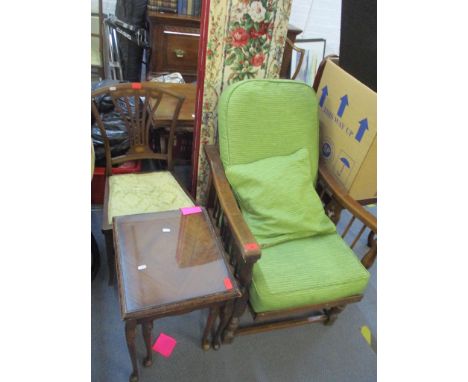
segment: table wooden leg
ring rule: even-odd
[[[143,329],[143,336],[146,349],[147,353],[146,357],[144,360],[143,364],[146,368],[152,365],[152,353],[151,334],[153,326],[153,321],[146,321],[142,323]]]
[[[137,323],[136,320],[126,320],[125,323],[125,330],[127,345],[132,364],[133,370],[128,381],[133,382],[137,382],[139,377],[137,364],[136,353],[135,339],[136,333],[136,327]]]
[[[114,285],[115,275],[116,271],[115,262],[115,256],[113,244],[113,234],[112,230],[108,231],[103,231],[105,238],[106,251],[108,267],[109,275],[108,285],[110,286]]]
[[[216,304],[216,306],[210,307],[206,325],[204,331],[202,339],[202,347],[205,351],[209,350],[211,346],[210,341],[210,335],[212,331],[213,326],[218,316],[219,312],[219,308]]]
[[[218,350],[220,348],[221,344],[221,336],[224,330],[229,322],[231,318],[233,309],[233,305],[232,301],[228,301],[220,310],[220,321],[215,337],[213,341],[213,346],[214,350]]]

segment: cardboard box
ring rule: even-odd
[[[375,199],[377,195],[377,94],[372,90],[347,73],[332,61],[328,60],[325,66],[317,92],[319,103],[320,139],[320,157],[330,171],[355,200]]]

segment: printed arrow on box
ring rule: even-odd
[[[323,105],[328,94],[328,90],[327,86],[324,86],[322,89],[322,94],[319,102],[319,106],[322,107],[323,107]]]
[[[364,120],[359,121],[360,126],[356,135],[355,138],[360,143],[366,131],[369,130],[368,126],[368,122],[367,118],[363,119]]]
[[[342,117],[346,107],[347,106],[349,105],[348,101],[348,97],[349,96],[345,95],[344,96],[340,98],[341,102],[337,112],[338,117]]]

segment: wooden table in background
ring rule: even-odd
[[[179,114],[177,130],[193,131],[195,120],[196,87],[196,84],[161,83],[157,83],[160,87],[174,92],[185,97],[185,99]],[[170,100],[164,97],[156,113],[156,116],[159,121],[172,121],[172,115],[175,105],[176,100]]]

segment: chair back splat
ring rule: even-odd
[[[104,141],[106,156],[106,175],[111,176],[112,166],[131,160],[152,159],[167,161],[169,171],[173,168],[172,150],[175,131],[180,110],[184,101],[184,97],[168,90],[160,88],[157,84],[148,82],[142,83],[127,83],[101,88],[92,93],[91,109]],[[112,158],[110,146],[100,111],[103,107],[112,110],[116,119],[122,120],[127,129],[130,147],[127,153]],[[169,137],[167,147],[167,152],[155,152],[150,143],[150,129],[169,128]],[[162,102],[173,107],[172,119],[158,120],[158,110]]]

